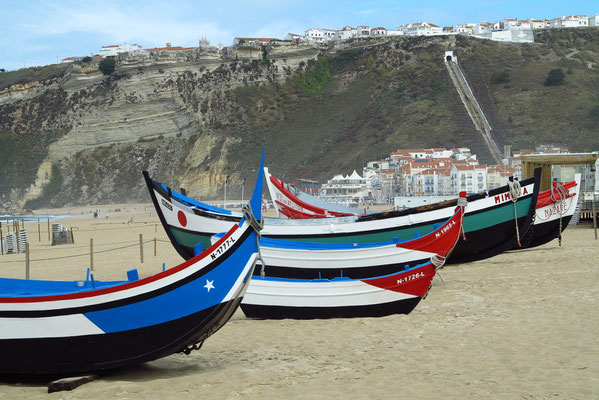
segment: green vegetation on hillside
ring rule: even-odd
[[[551,70],[550,70],[547,77],[544,82],[545,86],[554,86],[562,84],[564,81],[565,76],[563,70],[560,68],[556,68]]]
[[[0,73],[0,91],[15,84],[23,84],[35,81],[43,81],[59,77],[71,66],[68,64],[52,64],[47,66],[26,68]]]
[[[116,66],[116,62],[114,57],[106,57],[100,62],[98,67],[101,72],[105,75],[111,75],[115,70]]]
[[[39,142],[34,138],[30,136],[25,136],[7,133],[0,133],[0,196],[9,193],[11,189],[27,187],[31,184],[34,183],[38,167],[47,155],[47,147]]]

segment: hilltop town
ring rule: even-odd
[[[304,34],[288,33],[283,39],[272,37],[235,37],[231,47],[225,47],[221,44],[212,47],[204,37],[200,41],[198,47],[191,47],[173,46],[168,41],[164,47],[146,48],[136,44],[104,45],[95,56],[72,56],[61,59],[62,63],[89,60],[99,60],[106,57],[138,58],[142,59],[157,54],[164,54],[172,52],[185,52],[201,50],[215,55],[219,52],[225,54],[251,46],[263,46],[271,44],[297,43],[316,44],[343,41],[359,38],[370,38],[394,36],[424,36],[463,35],[503,42],[512,42],[521,43],[534,42],[533,31],[546,29],[599,27],[599,13],[593,16],[581,15],[572,15],[559,17],[551,19],[528,19],[506,18],[502,21],[459,24],[443,27],[427,22],[410,23],[398,26],[394,30],[382,27],[359,26],[355,27],[347,26],[340,29],[316,28],[307,29]]]

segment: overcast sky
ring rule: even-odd
[[[566,1],[562,0],[477,0],[369,1],[287,0],[203,1],[179,0],[160,1],[154,0],[44,0],[0,0],[0,68],[11,69],[54,63],[65,57],[97,54],[103,45],[135,43],[147,48],[164,46],[166,42],[183,46],[197,46],[199,39],[204,36],[213,44],[230,45],[236,36],[282,38],[289,32],[300,34],[310,28],[340,28],[346,25],[394,28],[402,24],[425,21],[444,26],[470,22],[497,21],[507,18],[550,18],[572,14],[599,14],[599,0]]]

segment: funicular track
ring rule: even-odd
[[[480,132],[495,162],[499,165],[503,164],[502,155],[497,145],[490,134],[492,129],[485,116],[470,87],[460,67],[451,57],[446,57],[445,63],[451,79],[477,131]]]

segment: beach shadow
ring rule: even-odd
[[[212,372],[223,369],[231,364],[230,360],[193,356],[185,358],[181,358],[175,355],[173,355],[150,362],[119,368],[94,372],[66,375],[44,375],[40,376],[10,375],[0,376],[0,386],[9,386],[35,388],[46,387],[52,382],[60,379],[86,375],[95,375],[93,381],[116,382],[116,381],[137,382],[144,382],[175,378],[183,376],[200,375],[206,372]]]
[[[217,359],[194,357],[188,357],[184,359],[176,356],[169,356],[161,359],[141,364],[115,369],[108,372],[101,379],[107,382],[121,381],[134,382],[146,382],[179,377],[194,376],[200,375],[206,372],[211,372],[224,369],[231,365],[230,360],[226,362],[222,359]]]

